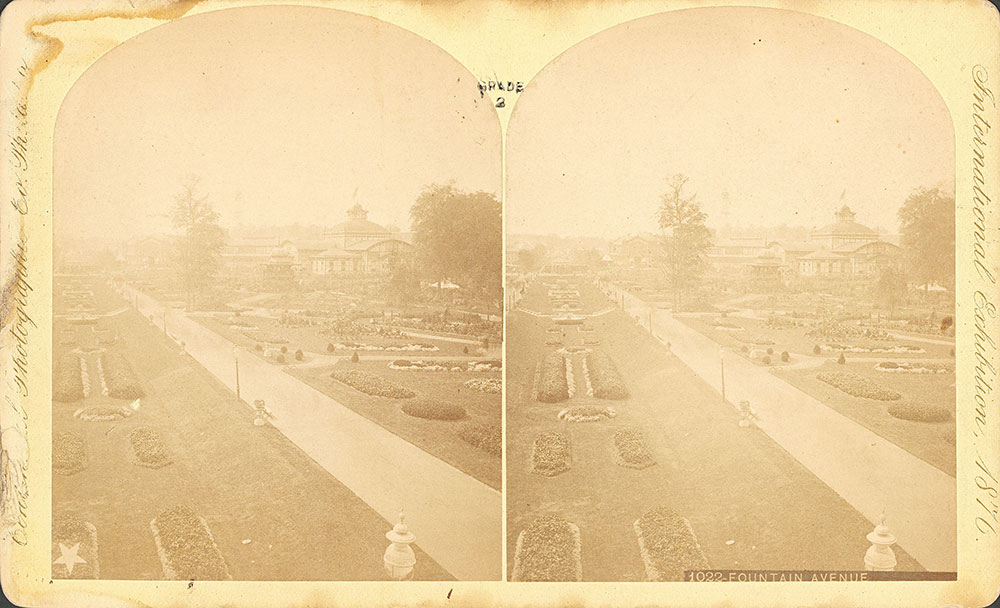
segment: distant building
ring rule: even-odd
[[[622,237],[611,242],[609,246],[609,257],[617,264],[625,265],[637,268],[652,267],[662,250],[659,238],[649,233],[640,233],[636,235]]]

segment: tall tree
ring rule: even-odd
[[[668,179],[668,190],[662,195],[658,211],[661,251],[659,262],[672,292],[675,312],[680,310],[682,295],[692,288],[705,270],[706,263],[704,257],[711,245],[711,233],[705,224],[706,216],[697,202],[695,194],[685,195],[683,190],[689,178],[681,174],[677,174]]]
[[[501,206],[495,195],[481,191],[465,193],[451,185],[433,185],[421,192],[410,211],[415,245],[422,275],[437,281],[451,280],[477,296],[490,300],[495,306],[499,306],[502,292],[502,239]]]
[[[899,267],[891,266],[882,269],[876,281],[873,286],[874,295],[877,300],[883,303],[888,307],[890,320],[894,317],[897,306],[905,302],[907,297],[908,289],[906,278]]]
[[[173,226],[179,231],[175,260],[186,297],[188,310],[194,309],[196,297],[205,293],[214,283],[219,264],[219,252],[225,241],[225,235],[218,222],[219,217],[208,201],[208,196],[197,194],[199,178],[189,177],[176,197],[172,213]]]
[[[911,193],[899,210],[898,215],[900,222],[901,242],[910,275],[920,283],[936,282],[949,289],[954,289],[955,273],[955,199],[939,189],[918,188]]]

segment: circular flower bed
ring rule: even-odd
[[[464,408],[456,404],[430,399],[421,398],[407,401],[402,406],[402,411],[410,416],[427,419],[436,420],[456,420],[464,418],[466,415]]]
[[[603,418],[612,418],[616,416],[616,412],[613,408],[609,407],[602,408],[598,406],[590,405],[584,405],[567,408],[562,410],[558,413],[558,419],[570,422],[588,422],[601,420]]]
[[[932,363],[925,363],[913,364],[906,362],[899,363],[890,361],[883,361],[874,366],[877,371],[889,373],[905,373],[928,374],[939,374],[948,373],[952,371],[950,367],[945,365]]]
[[[398,385],[380,376],[360,370],[336,370],[331,373],[332,378],[368,395],[392,398],[412,398],[417,394],[407,388]]]
[[[894,417],[905,420],[920,422],[944,422],[950,420],[952,416],[951,411],[947,408],[935,405],[913,403],[911,402],[903,402],[890,405],[887,412]]]
[[[862,376],[855,374],[843,372],[820,372],[816,378],[852,396],[885,401],[893,401],[901,398],[900,393],[885,387],[881,386]]]

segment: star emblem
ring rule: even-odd
[[[70,548],[67,548],[65,544],[59,543],[61,553],[60,557],[53,561],[54,564],[63,564],[66,566],[68,575],[72,575],[73,566],[77,563],[86,563],[86,561],[78,555],[80,543],[77,543]]]

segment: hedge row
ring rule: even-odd
[[[458,420],[466,417],[466,412],[462,406],[452,403],[425,398],[407,400],[402,406],[402,411],[410,416],[427,419],[436,420]]]
[[[952,416],[951,409],[934,405],[905,402],[891,404],[888,408],[888,413],[893,416],[900,419],[919,422],[944,422],[950,420]]]
[[[564,356],[555,353],[550,353],[543,358],[537,395],[539,401],[550,403],[559,402],[569,398]]]
[[[119,353],[104,352],[101,356],[103,373],[109,396],[122,399],[136,399],[145,395],[134,372],[126,359]]]
[[[629,392],[614,363],[608,355],[600,350],[595,350],[586,356],[587,366],[594,395],[599,398],[619,400],[628,398]]]

